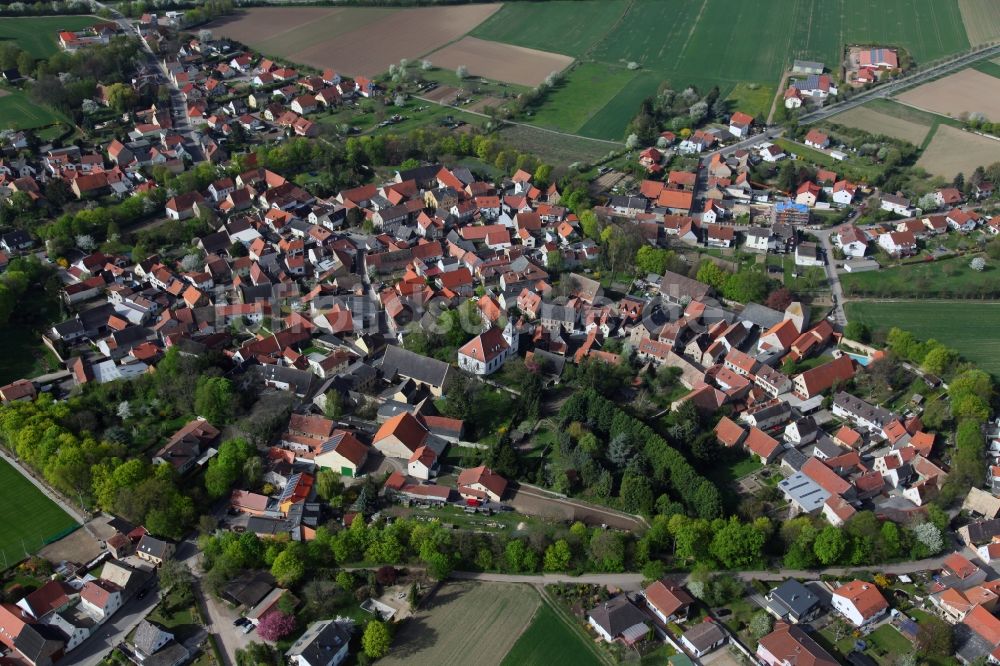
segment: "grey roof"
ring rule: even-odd
[[[159,559],[165,559],[168,551],[169,543],[146,534],[141,539],[137,547],[138,551]]]
[[[309,395],[317,379],[316,375],[309,372],[283,366],[271,365],[262,366],[261,373],[262,377],[267,381],[272,381],[287,384],[293,389],[296,394],[305,396]]]
[[[539,314],[540,319],[558,321],[572,326],[576,320],[576,311],[572,308],[567,306],[550,303],[542,303]]]
[[[979,544],[990,541],[996,535],[1000,535],[1000,519],[992,519],[988,520],[980,520],[969,523],[966,527],[968,531],[970,543]]]
[[[223,590],[223,595],[234,603],[252,607],[258,603],[274,588],[274,579],[267,571],[258,571],[256,572],[247,572],[227,583]],[[248,531],[251,529],[248,524]]]
[[[692,300],[699,300],[705,297],[709,293],[710,289],[709,285],[676,273],[670,271],[666,271],[660,283],[660,293],[664,296],[678,302],[682,299],[689,298]]]
[[[820,510],[831,494],[802,472],[797,472],[791,476],[779,482],[778,488],[798,504],[808,513]]]
[[[444,386],[450,367],[448,363],[417,354],[397,346],[388,346],[380,362],[380,367],[385,378],[391,378],[397,376],[414,379],[416,381],[432,386]]]
[[[306,660],[309,664],[326,666],[334,654],[350,641],[350,633],[346,627],[333,620],[324,620],[310,625],[306,631],[292,646],[286,653],[286,657],[300,656]]]
[[[711,621],[706,621],[700,623],[683,633],[682,638],[695,647],[700,652],[707,650],[720,641],[725,639],[726,635],[719,625]]]
[[[820,603],[819,597],[807,587],[795,579],[789,579],[771,591],[769,596],[772,601],[785,608],[781,615],[790,614],[794,618],[802,618]]]
[[[626,595],[621,594],[590,610],[587,614],[612,637],[617,637],[630,628],[640,624],[647,624],[649,621],[646,615],[628,599]]]
[[[64,647],[66,638],[64,634],[54,626],[39,624],[25,624],[14,640],[14,647],[32,663],[45,663],[56,652]]]
[[[174,636],[159,626],[143,618],[137,627],[133,639],[133,646],[146,655],[152,655],[158,643],[165,637],[173,638]]]
[[[784,452],[782,459],[782,464],[786,464],[797,473],[809,458],[797,449],[789,449]]]
[[[840,455],[846,452],[845,450],[835,443],[828,436],[821,436],[813,443],[813,455],[820,454],[818,457],[832,458]]]
[[[175,641],[171,641],[165,645],[153,655],[149,656],[142,662],[143,666],[176,666],[185,662],[190,655],[188,649]]]
[[[781,322],[784,318],[784,313],[765,306],[763,305],[751,302],[746,305],[740,315],[742,319],[749,321],[766,330]]]
[[[894,413],[884,408],[870,404],[862,399],[843,391],[834,395],[833,405],[840,407],[849,413],[856,415],[866,420],[879,426],[883,426],[888,423],[897,418]]]

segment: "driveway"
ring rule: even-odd
[[[189,538],[179,545],[175,558],[184,563],[195,573],[196,579],[195,591],[206,621],[204,628],[206,632],[215,636],[220,650],[223,656],[224,666],[233,666],[237,650],[244,648],[252,641],[256,633],[243,634],[241,628],[233,626],[233,621],[239,616],[223,602],[217,600],[203,589],[200,579],[201,554],[193,540]]]
[[[521,484],[506,503],[520,513],[573,522],[581,521],[588,525],[606,525],[615,529],[628,530],[643,529],[647,527],[641,519],[624,513],[562,497],[526,484]]]

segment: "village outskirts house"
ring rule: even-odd
[[[834,609],[841,614],[857,627],[863,626],[871,623],[878,619],[888,611],[888,603],[874,584],[856,579],[845,584],[835,589],[831,598],[831,603]]]

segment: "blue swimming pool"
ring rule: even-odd
[[[852,353],[846,352],[845,353],[858,363],[863,366],[867,366],[871,361],[870,357]]]

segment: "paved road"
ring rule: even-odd
[[[150,613],[159,601],[160,595],[158,591],[147,595],[142,599],[132,598],[105,624],[70,654],[64,661],[80,666],[98,666],[109,652],[117,645],[122,642],[138,623]]]
[[[885,98],[898,93],[907,88],[919,85],[932,79],[965,67],[977,61],[1000,55],[1000,45],[996,45],[961,56],[953,60],[876,87],[870,90],[859,94],[849,100],[832,104],[813,112],[804,115],[799,118],[800,124],[813,123],[858,106],[875,99]]]
[[[819,238],[825,255],[825,268],[828,280],[834,300],[834,323],[842,328],[848,323],[843,306],[844,296],[842,287],[836,267],[831,239],[835,229],[825,229],[823,230],[810,230],[811,233]]]
[[[139,40],[146,54],[148,61],[156,67],[163,79],[164,84],[169,88],[171,100],[171,109],[174,121],[174,130],[181,135],[188,141],[194,143],[195,138],[193,129],[188,118],[185,100],[180,90],[171,79],[167,70],[146,42],[141,36]],[[96,0],[91,0],[98,9],[106,10],[114,21],[129,35],[140,37],[134,24],[117,9]]]

